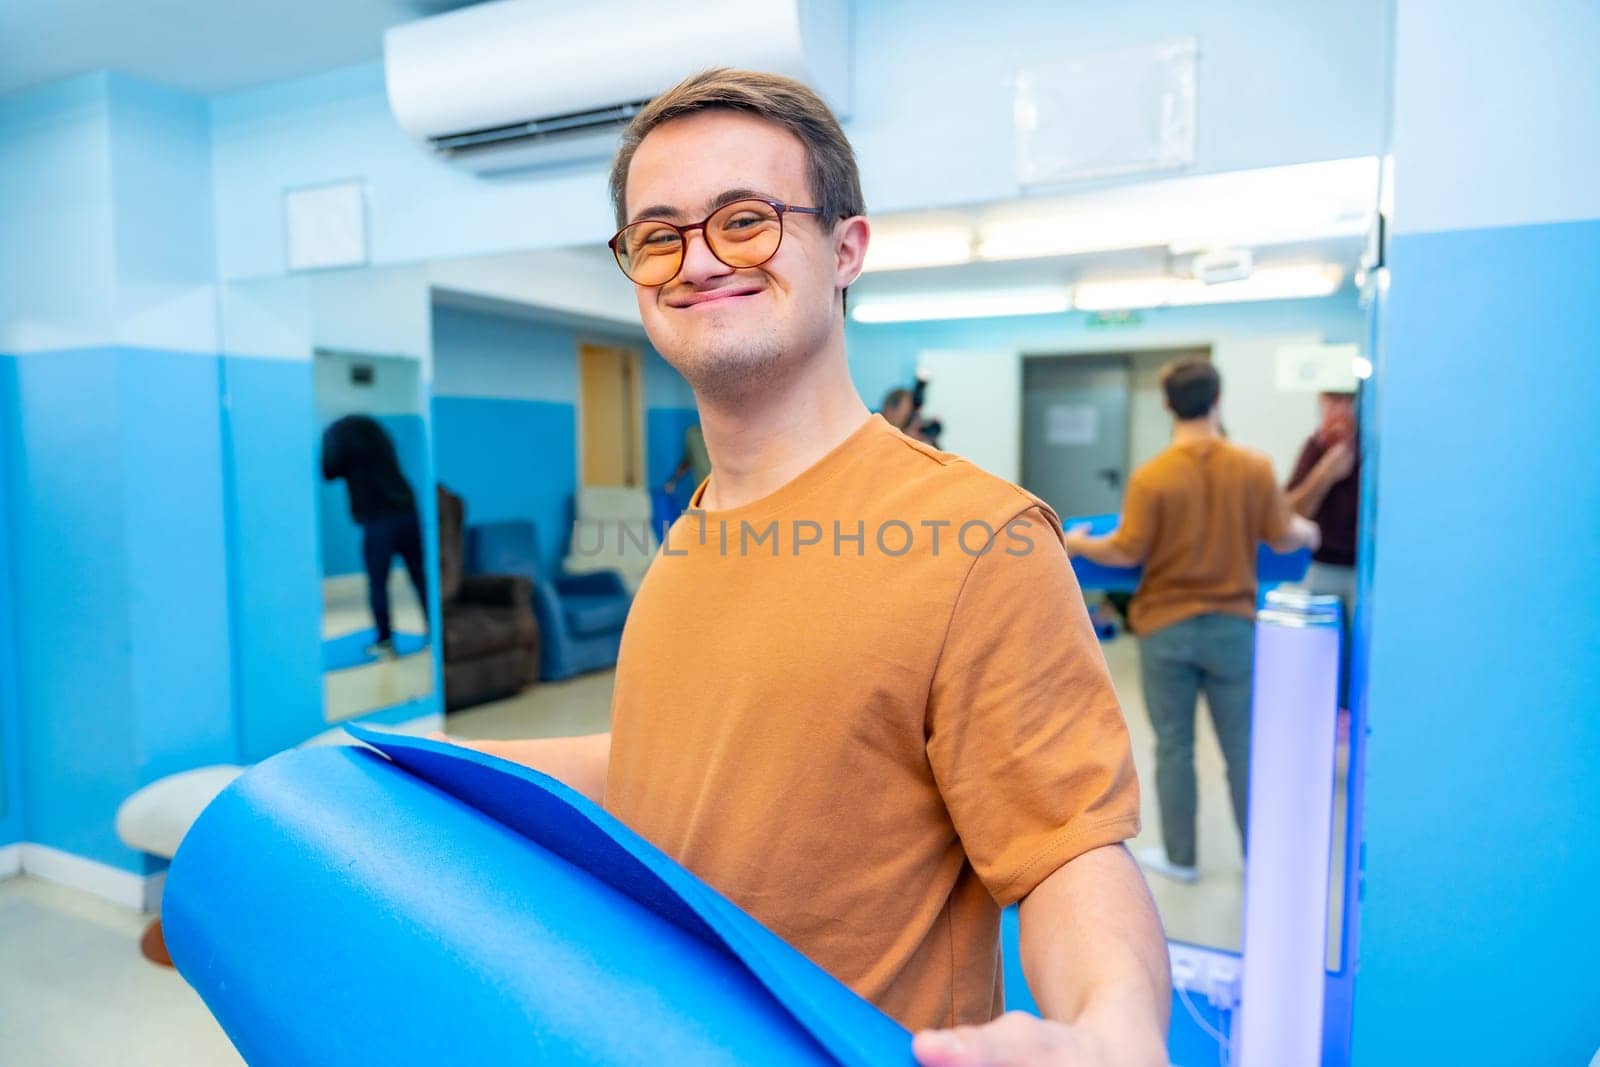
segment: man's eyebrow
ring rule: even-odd
[[[739,200],[750,199],[770,200],[775,199],[765,192],[748,188],[733,188],[720,193],[706,205],[705,215],[707,216],[726,204]],[[678,208],[668,205],[653,205],[637,212],[629,219],[630,224],[649,219],[655,219],[676,222],[684,218],[684,213]]]

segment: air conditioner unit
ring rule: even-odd
[[[402,129],[443,157],[484,173],[604,157],[614,151],[621,128],[654,97],[689,75],[711,67],[738,67],[786,75],[807,82],[842,116],[847,111],[850,61],[848,0],[693,0],[668,6],[656,0],[594,0],[585,4],[553,0],[496,0],[391,28],[385,38],[386,83],[390,106]]]

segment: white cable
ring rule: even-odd
[[[1203,1018],[1189,997],[1188,990],[1179,985],[1176,990],[1182,1003],[1197,1025],[1209,1036],[1219,1044],[1219,1056],[1226,1055],[1227,1059],[1222,1060],[1225,1067],[1227,1061],[1231,1059],[1232,1043],[1230,1038],[1215,1028]]]

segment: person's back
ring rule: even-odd
[[[369,601],[377,639],[367,652],[386,659],[394,655],[391,612],[388,591],[388,572],[396,554],[403,560],[425,618],[427,614],[427,585],[424,570],[423,541],[413,490],[402,473],[392,440],[381,424],[367,415],[349,415],[336,420],[324,431],[321,463],[324,480],[345,479],[352,518],[361,527],[363,560],[367,574]]]
[[[1281,552],[1315,543],[1316,529],[1290,512],[1267,455],[1225,440],[1219,424],[1220,378],[1208,360],[1185,360],[1169,366],[1161,378],[1167,406],[1175,420],[1173,443],[1131,477],[1117,531],[1099,539],[1075,531],[1067,536],[1067,550],[1109,565],[1144,567],[1129,610],[1129,627],[1138,635],[1142,689],[1156,739],[1156,778],[1165,850],[1146,850],[1139,858],[1151,870],[1186,882],[1198,879],[1194,745],[1196,702],[1202,690],[1225,759],[1233,809],[1243,843],[1246,833],[1257,550],[1263,541]]]
[[[1137,633],[1149,632],[1204,613],[1253,617],[1256,604],[1256,560],[1258,543],[1282,538],[1289,522],[1267,455],[1216,436],[1176,442],[1133,474],[1117,542],[1143,549],[1143,574],[1130,607],[1130,627]]]
[[[413,491],[402,474],[392,441],[381,425],[368,415],[348,415],[331,424],[324,434],[322,457],[323,476],[327,480],[342,478],[346,481],[352,518],[364,527],[376,518],[414,513],[415,504]]]

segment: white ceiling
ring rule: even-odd
[[[385,28],[463,6],[474,0],[201,0],[5,0],[0,3],[0,94],[100,69],[115,70],[202,95],[211,95],[380,59]]]

